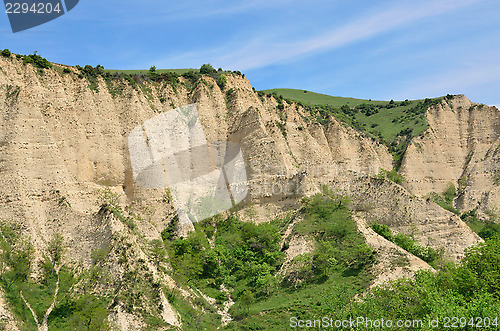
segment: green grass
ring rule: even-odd
[[[262,300],[257,301],[250,307],[248,316],[238,320],[234,320],[223,330],[293,330],[290,326],[289,321],[291,317],[298,317],[302,319],[313,319],[319,316],[326,316],[333,311],[340,311],[342,307],[347,306],[352,298],[358,290],[364,287],[364,285],[354,284],[353,281],[357,277],[346,277],[339,274],[331,276],[326,282],[313,284],[294,290],[280,289],[271,296]]]
[[[376,135],[379,131],[383,140],[389,142],[404,129],[410,128],[414,137],[419,135],[428,128],[428,126],[424,115],[412,116],[409,112],[409,110],[416,106],[422,100],[417,100],[415,101],[410,101],[410,104],[406,106],[401,106],[390,109],[380,109],[378,113],[368,116],[362,113],[356,113],[355,118],[363,127],[366,132]],[[375,124],[375,128],[371,126]]]
[[[500,224],[490,221],[486,221],[482,220],[477,217],[476,211],[475,209],[463,213],[460,217],[472,230],[482,238],[486,240],[495,236],[496,235],[500,234]]]
[[[356,112],[352,119],[358,121],[362,129],[376,136],[379,131],[383,140],[389,142],[399,133],[406,128],[412,129],[413,136],[417,136],[428,128],[424,115],[417,116],[410,114],[409,110],[417,106],[419,102],[423,102],[425,100],[413,100],[402,106],[397,106],[391,109],[381,108],[378,113],[368,116],[361,112]],[[331,96],[308,91],[304,94],[304,90],[288,89],[271,89],[262,91],[268,94],[274,93],[288,99],[312,106],[317,105],[336,107],[340,107],[347,105],[350,107],[356,107],[364,104],[371,105],[379,105],[383,106],[387,105],[390,101],[374,101],[363,99],[348,98]],[[402,103],[396,101],[396,105]],[[371,127],[375,124],[377,126]]]
[[[60,270],[56,271],[55,265],[60,263],[61,255],[63,251],[63,238],[52,241],[48,245],[49,256],[44,256],[43,262],[39,260],[40,272],[34,275],[34,249],[28,238],[24,237],[20,226],[10,224],[0,224],[0,265],[10,267],[0,269],[0,285],[14,314],[20,320],[26,322],[21,330],[34,330],[37,326],[30,310],[24,300],[25,299],[36,314],[38,322],[41,323],[47,310],[54,302],[54,296],[57,285],[57,279],[59,274],[59,289],[55,303],[54,309],[49,316],[49,330],[107,330],[106,325],[107,308],[111,300],[105,295],[89,294],[91,287],[85,287],[84,293],[76,293],[73,288],[81,278],[76,273],[73,268],[62,265]],[[82,282],[78,285],[84,286]]]
[[[344,105],[355,106],[365,103],[378,104],[386,105],[389,101],[373,101],[361,99],[338,97],[307,91],[295,89],[270,89],[268,90],[263,90],[264,93],[269,94],[274,93],[282,96],[286,98],[299,101],[305,104],[314,105],[329,105],[335,107],[340,107]]]
[[[386,225],[375,222],[371,227],[374,231],[386,239],[394,243],[408,252],[420,258],[428,263],[433,267],[437,267],[436,260],[442,255],[432,248],[430,247],[424,247],[421,245],[410,236],[400,233],[394,235],[389,227]]]
[[[370,266],[373,261],[373,251],[366,246],[364,239],[358,231],[348,208],[349,200],[337,196],[326,190],[322,193],[304,200],[305,207],[301,212],[304,217],[294,228],[293,233],[308,237],[316,247],[314,251],[300,260],[306,262],[300,266],[290,265],[284,279],[271,294],[267,295],[256,296],[256,300],[246,307],[238,300],[230,311],[235,320],[225,328],[229,330],[259,330],[265,325],[265,330],[289,330],[289,319],[294,316],[304,319],[311,319],[320,316],[326,316],[329,312],[338,311],[349,304],[355,294],[367,288],[373,278],[370,272]],[[300,284],[293,281],[297,279],[301,279]],[[295,275],[294,270],[300,272]],[[288,222],[281,220],[284,224]]]
[[[333,192],[324,189],[323,193],[303,200],[304,207],[295,212],[303,215],[303,219],[295,225],[293,233],[311,238],[311,244],[314,248],[310,255],[300,255],[282,276],[277,273],[286,257],[280,245],[283,231],[293,219],[293,213],[269,223],[258,224],[244,223],[233,216],[226,219],[218,217],[197,223],[194,231],[185,239],[166,239],[165,243],[173,269],[172,277],[180,284],[187,284],[216,299],[219,304],[226,301],[226,295],[220,291],[220,283],[230,290],[235,305],[229,311],[234,320],[225,328],[231,330],[254,330],[264,328],[268,330],[283,330],[291,316],[319,316],[348,304],[355,294],[367,288],[373,277],[369,269],[374,260],[374,251],[366,245],[364,238],[358,231],[349,208],[349,199],[336,196]],[[209,326],[186,305],[174,296],[173,306],[181,310],[183,321],[190,330],[197,324]],[[214,247],[209,245],[208,238],[213,239]],[[165,230],[165,237],[170,237]]]
[[[441,195],[435,192],[432,192],[426,196],[426,200],[434,202],[443,208],[460,216],[460,212],[454,207],[454,199],[456,195],[456,189],[453,183],[449,183],[446,189]]]

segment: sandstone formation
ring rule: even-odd
[[[196,103],[207,140],[236,142],[241,146],[247,168],[249,195],[243,204],[256,209],[255,221],[267,221],[296,206],[302,196],[318,192],[325,183],[338,192],[351,196],[357,217],[365,222],[376,221],[390,226],[393,231],[412,234],[424,245],[444,249],[450,259],[458,261],[466,248],[480,240],[458,216],[422,198],[431,192],[441,192],[452,182],[460,192],[454,204],[463,212],[479,206],[480,212],[495,210],[500,204],[499,186],[492,180],[500,170],[500,118],[498,109],[472,103],[462,95],[427,110],[429,129],[409,145],[400,170],[405,179],[403,186],[374,177],[380,168],[392,170],[392,157],[386,147],[334,118],[325,126],[307,120],[307,111],[298,105],[285,102],[283,111],[277,109],[277,101],[271,97],[259,97],[246,78],[228,73],[226,86],[222,91],[212,78],[205,77],[193,86],[184,78],[176,87],[166,83],[145,82],[137,89],[124,82],[125,89],[114,97],[108,90],[107,83],[99,76],[98,91],[91,89],[88,81],[74,73],[65,73],[57,66],[42,73],[14,58],[1,57],[0,65],[0,218],[20,223],[40,252],[55,233],[63,234],[68,247],[65,258],[86,265],[90,264],[92,251],[112,246],[117,236],[127,237],[135,259],[143,259],[156,280],[173,289],[176,283],[155,265],[144,252],[148,240],[160,239],[160,233],[175,216],[175,210],[164,189],[143,189],[134,183],[128,153],[127,136],[133,128],[158,114],[180,106]],[[102,192],[107,189],[118,194],[125,213],[141,215],[134,232],[111,216],[99,215]],[[111,319],[124,329],[138,327],[142,322],[135,317],[127,317],[118,306]],[[180,325],[179,316],[162,293],[163,319],[172,325]],[[364,226],[362,230],[382,251],[391,247]],[[124,277],[120,268],[115,268],[114,278]],[[409,257],[418,266],[428,268],[422,261]],[[301,238],[291,247],[300,252]],[[391,278],[384,269],[382,279]],[[2,316],[10,316],[1,305]]]

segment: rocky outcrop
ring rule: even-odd
[[[405,186],[419,197],[433,192],[442,193],[450,183],[457,187],[459,195],[456,204],[462,211],[470,210],[479,206],[483,209],[492,208],[499,205],[498,189],[493,180],[495,174],[499,171],[500,163],[496,162],[498,158],[498,147],[500,143],[500,111],[496,108],[472,103],[464,96],[456,96],[428,109],[426,116],[430,127],[422,136],[415,138],[408,148],[402,163],[401,172],[406,179]]]

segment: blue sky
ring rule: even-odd
[[[211,63],[214,67],[242,71],[257,89],[281,87],[305,89],[333,95],[377,99],[413,99],[463,93],[473,101],[500,106],[500,0],[431,0],[334,1],[257,0],[251,1],[228,0],[180,1],[150,0],[135,1],[125,0],[80,0],[78,6],[62,17],[39,27],[15,34],[11,32],[6,13],[0,16],[0,48],[8,48],[15,53],[30,54],[36,51],[51,61],[71,65],[100,64],[112,69],[146,69],[155,64],[159,68],[198,68],[204,63]]]

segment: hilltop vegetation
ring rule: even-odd
[[[361,99],[341,97],[332,96],[324,94],[316,93],[311,91],[294,89],[270,89],[261,91],[267,94],[274,94],[282,96],[284,98],[300,102],[311,106],[318,105],[326,105],[334,107],[340,107],[344,105],[357,106],[366,103],[379,104],[384,105],[388,103],[388,101],[374,101],[365,99]]]
[[[339,295],[344,299],[349,298],[367,287],[372,279],[370,268],[375,258],[373,250],[366,245],[352,218],[348,200],[326,190],[322,193],[303,200],[304,206],[297,214],[292,213],[273,222],[258,225],[242,222],[233,215],[226,218],[218,216],[195,225],[197,229],[186,238],[172,238],[167,229],[163,234],[164,242],[172,262],[175,279],[181,283],[193,286],[212,297],[220,304],[227,300],[228,293],[221,291],[221,284],[228,288],[235,303],[230,312],[235,319],[226,329],[237,330],[259,329],[265,324],[267,329],[282,329],[290,311],[312,317],[331,307],[330,298]],[[312,252],[296,256],[284,270],[285,253],[291,237],[282,238],[283,231],[298,214],[305,218],[295,226],[292,234],[313,239],[314,247]]]

